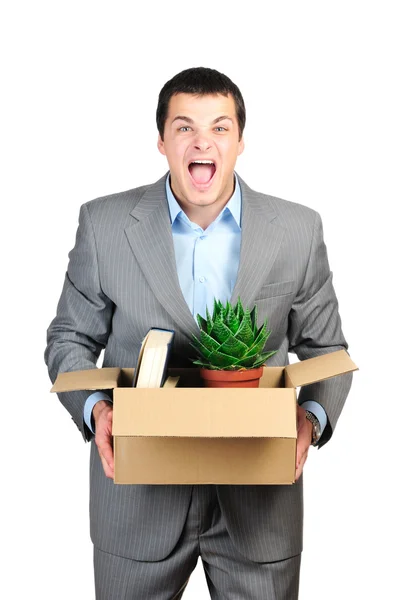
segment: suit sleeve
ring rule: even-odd
[[[327,252],[323,237],[323,229],[320,215],[316,211],[310,253],[305,275],[301,288],[296,297],[289,315],[289,351],[295,353],[299,359],[303,360],[342,349],[348,350],[348,345],[342,332],[341,321],[338,309],[338,303],[332,282],[332,273],[329,268]],[[352,380],[352,373],[347,373],[323,381],[314,383],[301,388],[298,401],[300,405],[307,400],[313,400],[321,404],[327,414],[327,423],[317,447],[322,447],[331,437],[351,386]]]
[[[88,207],[85,203],[80,209],[79,222],[75,245],[69,254],[69,262],[61,295],[59,301],[56,314],[47,331],[47,346],[44,354],[50,378],[53,383],[60,372],[90,369],[96,368],[96,364],[101,351],[105,346],[109,336],[113,311],[113,303],[102,291],[99,273],[96,241]],[[85,401],[93,391],[62,392],[57,395],[61,402],[69,412],[86,442],[93,438],[93,434],[86,425],[83,417]]]

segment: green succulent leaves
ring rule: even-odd
[[[267,319],[260,329],[257,329],[257,305],[251,311],[243,308],[240,298],[234,308],[228,300],[225,306],[218,300],[214,300],[213,314],[211,315],[206,307],[206,320],[198,313],[197,320],[200,330],[200,339],[193,335],[192,345],[201,357],[192,363],[208,369],[227,370],[238,370],[255,368],[264,364],[266,360],[276,353],[276,351],[262,352],[271,332],[267,328]]]

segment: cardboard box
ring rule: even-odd
[[[51,392],[109,389],[114,389],[113,433],[114,439],[115,471],[114,482],[120,484],[290,484],[294,482],[297,432],[296,423],[296,388],[358,369],[346,351],[341,350],[282,367],[265,367],[259,388],[215,389],[202,387],[198,368],[168,369],[168,375],[180,376],[179,387],[166,389],[158,388],[131,388],[134,369],[122,368],[107,368],[60,373],[52,388]]]

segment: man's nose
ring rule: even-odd
[[[212,147],[211,144],[211,140],[206,136],[202,134],[198,134],[198,135],[194,142],[195,149],[199,150],[203,152],[208,150]]]

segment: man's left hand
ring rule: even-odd
[[[304,465],[308,455],[308,451],[312,441],[312,435],[313,425],[306,417],[306,411],[301,406],[297,405],[297,442],[296,465],[296,474],[295,481],[298,480],[302,473]]]

